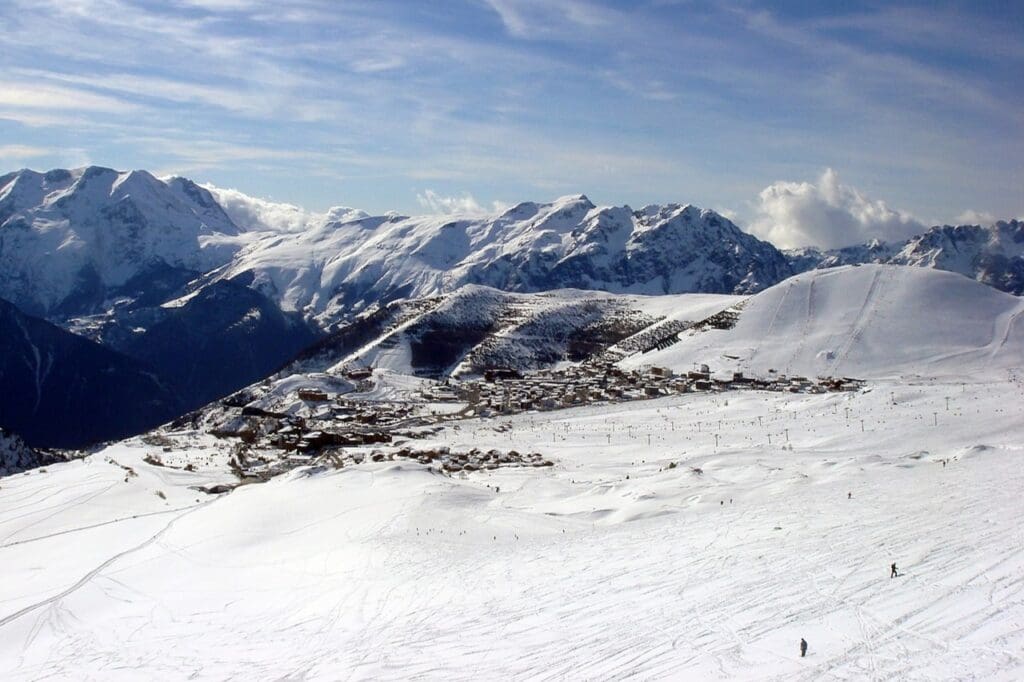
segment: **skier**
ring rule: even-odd
[[[800,643],[800,647],[801,657],[805,657],[806,655],[808,645],[805,639],[801,638]]]
[[[893,578],[898,576],[897,566],[895,562],[891,564],[891,573],[890,578]]]

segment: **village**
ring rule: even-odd
[[[638,370],[625,370],[611,363],[584,363],[564,369],[546,369],[524,374],[511,369],[494,369],[485,371],[483,377],[460,381],[449,380],[422,392],[421,396],[426,403],[451,402],[467,404],[457,415],[465,417],[482,417],[513,414],[526,411],[561,409],[595,403],[608,403],[648,399],[693,392],[719,392],[735,390],[755,390],[800,393],[816,393],[857,390],[863,382],[850,378],[821,378],[814,380],[801,376],[788,377],[773,372],[769,379],[747,377],[736,371],[727,379],[714,377],[708,365],[702,364],[684,374],[678,374],[667,368],[653,366]]]
[[[296,389],[290,410],[281,413],[254,406],[247,395],[237,394],[223,400],[209,432],[216,437],[236,440],[232,448],[231,465],[241,481],[264,480],[297,467],[313,464],[338,467],[369,461],[415,460],[450,475],[504,467],[549,466],[553,463],[539,453],[454,451],[447,447],[415,448],[409,443],[436,435],[445,424],[459,420],[509,416],[520,413],[556,410],[589,405],[653,399],[670,395],[748,390],[800,393],[819,393],[858,390],[864,382],[850,378],[811,378],[770,373],[769,378],[752,378],[736,372],[725,378],[715,376],[706,363],[682,374],[656,365],[628,371],[610,362],[591,362],[564,368],[522,372],[507,368],[488,369],[482,375],[462,380],[451,378],[422,388],[405,400],[373,400],[363,396],[375,386],[372,368],[355,368],[346,373],[347,378],[357,382],[355,392],[332,395],[322,388],[310,386]]]

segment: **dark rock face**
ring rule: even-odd
[[[82,447],[96,442],[128,436],[160,424],[181,412],[182,404],[173,390],[159,380],[151,369],[123,355],[65,331],[44,321],[24,315],[8,302],[0,300],[0,384],[4,389],[0,396],[0,426],[19,434],[31,445],[39,447]]]
[[[43,459],[37,453],[27,446],[21,438],[0,428],[0,476],[16,473],[40,466]]]

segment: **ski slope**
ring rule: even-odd
[[[738,370],[765,377],[770,370],[789,375],[822,376],[887,377],[906,375],[939,376],[978,375],[1021,366],[1024,355],[1024,305],[1020,299],[955,274],[931,269],[884,265],[866,265],[805,272],[747,299],[733,329],[683,332],[679,344],[627,361],[626,365],[653,364],[688,370],[698,361],[724,371]]]
[[[0,480],[0,679],[86,679],[776,679],[1020,679],[1024,672],[1024,540],[1022,386],[1017,372],[999,378],[878,382],[859,393],[808,395],[748,392],[702,394],[452,424],[426,444],[540,451],[557,463],[552,468],[503,469],[450,478],[415,463],[379,462],[332,470],[305,469],[219,497],[189,487],[227,481],[225,444],[204,436],[172,454],[138,440],[116,444],[86,459]],[[142,458],[155,452],[175,467],[193,461],[196,472],[152,466]],[[810,644],[807,658],[797,655],[801,636]],[[900,566],[900,578],[888,578],[889,563]]]

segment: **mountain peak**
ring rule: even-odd
[[[71,170],[55,169],[43,173],[22,171],[0,188],[0,226],[20,228],[5,231],[3,249],[0,253],[0,294],[33,314],[47,315],[66,301],[74,300],[83,313],[102,303],[110,286],[116,288],[159,263],[192,271],[205,271],[228,262],[242,244],[230,241],[241,233],[209,193],[188,181],[169,184],[142,170],[123,172],[100,166],[89,166]]]
[[[570,194],[559,197],[552,203],[584,203],[593,205],[587,196],[582,193],[577,194]]]

